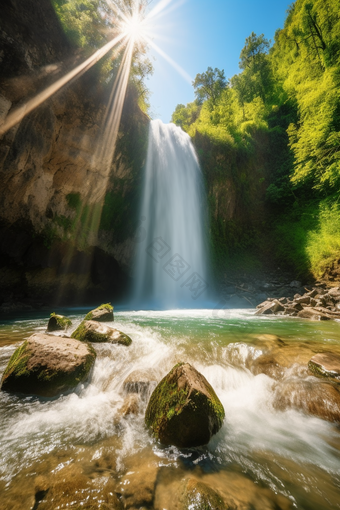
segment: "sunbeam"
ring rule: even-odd
[[[145,39],[148,44],[149,45],[166,60],[170,63],[175,70],[190,84],[192,84],[192,79],[188,73],[178,64],[169,56],[155,43],[148,37],[144,36]]]
[[[40,105],[72,80],[78,78],[100,60],[124,38],[125,34],[122,33],[98,50],[90,57],[81,64],[61,78],[52,84],[43,91],[39,93],[34,97],[16,109],[8,115],[5,121],[0,127],[0,137],[10,129],[20,122],[24,117]]]

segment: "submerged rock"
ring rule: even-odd
[[[155,387],[157,383],[157,379],[153,370],[136,370],[129,374],[129,375],[124,381],[123,386],[125,393],[133,393],[140,394],[143,398],[147,395],[150,390],[150,387]]]
[[[1,390],[51,397],[66,391],[70,391],[87,378],[96,358],[96,354],[93,348],[88,344],[69,338],[57,337],[39,333],[33,335],[20,346],[13,354],[2,377]]]
[[[137,415],[139,411],[140,403],[140,397],[136,394],[129,394],[126,398],[124,402],[122,407],[118,410],[119,415],[124,417],[133,414],[133,415]]]
[[[91,320],[101,322],[110,322],[114,321],[113,308],[114,307],[110,304],[103,304],[91,311],[86,315],[84,320],[89,321]]]
[[[152,394],[146,411],[145,420],[147,426],[151,428],[155,437],[163,444],[169,444],[181,447],[192,447],[208,444],[211,438],[221,428],[225,414],[224,409],[213,389],[204,376],[188,363],[179,363],[163,379],[158,385]]]
[[[158,459],[155,459],[153,454],[147,451],[143,452],[133,456],[126,460],[126,464],[128,469],[127,473],[122,477],[115,490],[116,494],[120,496],[124,509],[134,508],[132,509],[150,508],[154,508],[153,504],[157,478],[159,470]]]
[[[226,505],[219,493],[218,493],[209,486],[202,482],[194,478],[188,478],[181,487],[182,494],[180,494],[180,508],[184,510],[226,510],[230,508],[230,506]]]
[[[50,316],[49,323],[48,321],[47,331],[50,332],[64,330],[71,326],[72,325],[72,321],[68,318],[64,316],[60,315],[58,315],[53,312]]]
[[[131,338],[125,334],[113,328],[95,321],[83,321],[77,329],[73,332],[71,336],[77,340],[98,343],[102,343],[107,342],[112,343],[116,343],[124,345],[129,346],[132,342]]]
[[[340,383],[340,356],[335,354],[326,352],[317,354],[309,361],[308,366],[309,370],[315,375],[324,377],[332,379]]]

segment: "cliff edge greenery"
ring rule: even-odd
[[[227,81],[223,71],[210,69],[196,77],[194,84],[196,100],[188,105],[178,105],[171,119],[192,135],[198,151],[207,183],[210,205],[210,222],[216,263],[224,265],[237,257],[244,262],[244,253],[251,247],[251,263],[273,255],[277,263],[288,265],[302,275],[310,274],[319,278],[340,255],[340,9],[340,3],[329,0],[298,0],[289,7],[283,29],[277,30],[273,44],[262,35],[250,34],[240,55],[240,73]],[[225,204],[222,211],[221,202]]]

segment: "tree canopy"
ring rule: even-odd
[[[223,90],[227,86],[227,82],[224,74],[224,70],[220,70],[216,68],[214,70],[210,67],[208,67],[207,71],[201,74],[197,74],[193,83],[196,99],[199,104],[202,104],[205,100],[209,100],[214,105],[215,105]]]

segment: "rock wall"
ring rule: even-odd
[[[148,127],[148,118],[139,109],[135,92],[132,88],[128,90],[115,157],[109,174],[92,170],[91,159],[96,145],[109,91],[99,83],[97,69],[92,70],[46,101],[0,139],[0,306],[12,301],[65,304],[118,298],[128,286],[128,275],[133,254],[133,232],[136,225],[137,196]],[[49,0],[4,0],[0,7],[0,124],[11,110],[61,76],[84,57],[71,47],[65,36]],[[135,208],[128,207],[132,197]]]

